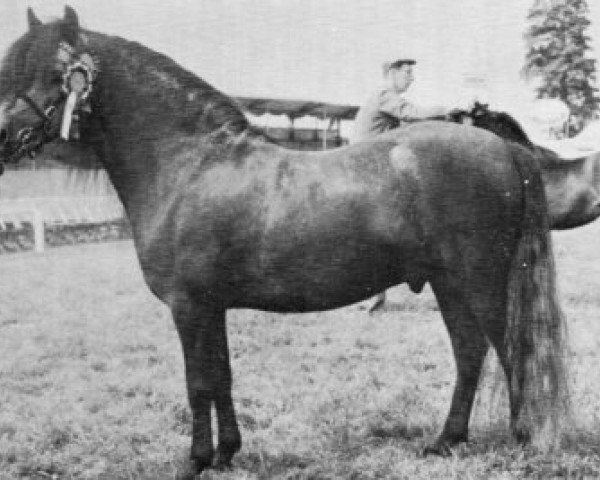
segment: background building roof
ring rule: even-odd
[[[344,120],[353,120],[357,112],[359,107],[352,105],[337,104],[322,102],[301,100],[279,99],[248,97],[234,97],[242,109],[258,116],[268,113],[274,115],[287,115],[291,120],[306,116],[312,116],[321,119],[326,118]]]

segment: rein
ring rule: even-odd
[[[16,142],[15,150],[8,160],[9,163],[16,163],[21,158],[26,155],[31,158],[35,157],[36,153],[41,150],[44,144],[54,140],[55,136],[52,133],[52,122],[58,107],[62,100],[62,96],[53,104],[44,110],[30,97],[26,94],[20,94],[16,98],[23,100],[35,113],[41,120],[31,126],[20,129],[17,133],[15,142]]]
[[[40,118],[41,120],[46,121],[52,120],[48,112],[49,108],[47,111],[43,111],[35,102],[33,99],[26,94],[22,94],[17,96],[17,98],[22,100],[26,102],[34,111]]]
[[[14,150],[7,160],[12,163],[17,163],[19,159],[26,155],[32,158],[43,148],[44,144],[51,142],[60,136],[63,140],[67,141],[72,137],[78,138],[79,134],[76,123],[79,118],[79,112],[91,112],[89,100],[98,71],[98,62],[88,53],[76,54],[75,49],[65,42],[61,42],[56,56],[56,67],[62,74],[62,86],[60,95],[45,109],[41,108],[28,94],[21,94],[16,97],[23,100],[39,118],[39,121],[18,131],[16,136]],[[53,131],[52,125],[55,116],[60,106],[63,106],[59,131]],[[76,132],[71,133],[75,121]]]

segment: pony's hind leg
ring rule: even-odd
[[[447,278],[431,282],[446,326],[450,337],[456,363],[457,373],[456,383],[448,416],[441,434],[435,442],[424,449],[423,454],[435,454],[446,456],[450,454],[450,448],[460,442],[466,442],[468,438],[468,424],[481,370],[488,346],[476,316],[471,309],[464,293],[456,285],[460,282]]]
[[[491,331],[487,333],[490,341],[496,352],[500,364],[504,372],[507,384],[510,413],[510,426],[516,440],[521,443],[527,443],[530,439],[530,432],[518,426],[518,419],[523,399],[521,389],[514,387],[511,374],[512,370],[508,357],[504,336],[504,332]]]
[[[191,462],[178,477],[182,479],[193,478],[193,475],[213,465],[214,452],[212,440],[211,415],[211,407],[214,402],[218,418],[219,440],[217,466],[228,465],[234,453],[238,451],[241,445],[241,438],[235,417],[231,395],[231,373],[226,335],[225,310],[196,303],[184,294],[172,306],[175,323],[182,343],[185,363],[187,388],[190,407],[193,415]]]

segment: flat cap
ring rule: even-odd
[[[396,68],[400,68],[404,65],[415,65],[417,61],[413,59],[409,59],[405,58],[406,59],[398,59],[394,61],[389,63],[388,69]]]

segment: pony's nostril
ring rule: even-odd
[[[7,142],[8,138],[8,134],[7,130],[3,128],[4,129],[0,129],[0,146],[4,145]]]

